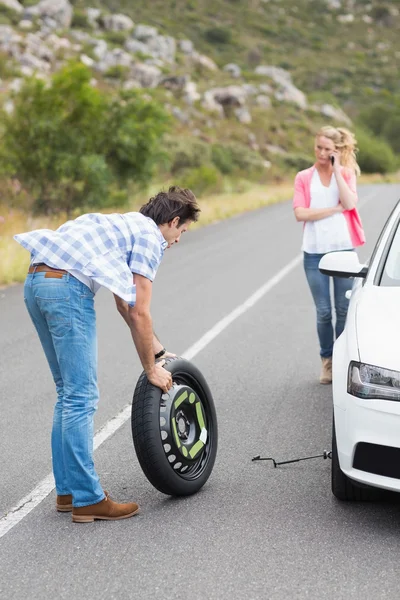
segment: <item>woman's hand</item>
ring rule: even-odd
[[[335,172],[340,172],[341,167],[340,158],[341,156],[339,151],[338,150],[336,150],[332,152],[331,153],[330,157],[334,157],[333,170]]]

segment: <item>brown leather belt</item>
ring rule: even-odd
[[[31,274],[37,272],[46,272],[45,278],[62,278],[68,272],[61,269],[57,269],[50,267],[45,264],[41,263],[39,264],[30,266],[27,273]]]

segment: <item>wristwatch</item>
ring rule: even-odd
[[[161,348],[163,349],[159,351],[159,352],[155,354],[155,358],[156,360],[162,357],[166,352],[166,348]]]

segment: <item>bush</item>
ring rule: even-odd
[[[15,176],[33,197],[35,211],[51,213],[66,211],[69,215],[75,208],[108,206],[109,202],[109,189],[124,185],[131,180],[145,184],[151,179],[154,167],[160,156],[161,138],[166,129],[169,118],[160,106],[132,93],[111,97],[90,85],[91,71],[85,65],[72,63],[55,75],[50,86],[43,81],[32,78],[26,81],[20,93],[14,99],[15,108],[12,114],[0,113],[0,120],[3,131],[0,161],[4,176]]]
[[[359,146],[358,162],[362,172],[369,173],[387,173],[396,169],[396,159],[392,150],[388,143],[381,139],[376,138],[367,131],[360,130],[357,132],[358,148]]]
[[[395,115],[388,119],[383,127],[382,133],[384,137],[389,143],[391,147],[396,153],[400,154],[400,115]]]
[[[231,174],[235,167],[233,158],[232,153],[229,148],[220,144],[214,144],[212,147],[212,160],[213,164],[217,167],[220,172],[224,174]]]
[[[299,171],[307,168],[313,165],[314,161],[313,157],[303,154],[291,153],[287,153],[289,154],[283,155],[277,160],[282,161],[284,167],[294,170]]]
[[[166,145],[166,149],[170,157],[170,170],[172,174],[176,174],[188,168],[195,168],[199,167],[205,163],[211,163],[211,150],[210,145],[196,138],[184,138],[178,139],[174,138],[167,141]]]
[[[190,189],[199,197],[207,193],[217,192],[221,191],[222,185],[222,177],[214,165],[204,164],[196,169],[190,169],[184,172],[178,184],[182,186]]]
[[[375,136],[379,136],[382,134],[386,124],[397,111],[390,105],[382,103],[378,103],[370,106],[360,112],[358,120],[360,124],[372,132]]]
[[[86,30],[89,29],[91,30],[92,28],[89,22],[85,11],[75,8],[74,11],[71,24],[71,28],[77,28]]]
[[[122,80],[128,79],[127,78],[129,74],[129,67],[124,66],[120,65],[114,65],[107,70],[104,75],[107,78]]]
[[[221,27],[213,27],[205,31],[205,37],[210,43],[218,45],[222,45],[229,44],[232,40],[232,31],[229,29]]]
[[[130,35],[129,32],[123,31],[106,31],[108,32],[104,32],[103,36],[110,44],[118,46],[123,46]]]

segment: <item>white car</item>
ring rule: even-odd
[[[390,216],[375,247],[372,257],[366,265],[360,264],[356,252],[336,252],[325,255],[320,261],[319,268],[324,274],[347,277],[354,277],[345,329],[334,344],[333,361],[333,398],[334,414],[332,442],[332,492],[340,500],[368,500],[377,497],[377,488],[400,492],[400,201]]]

